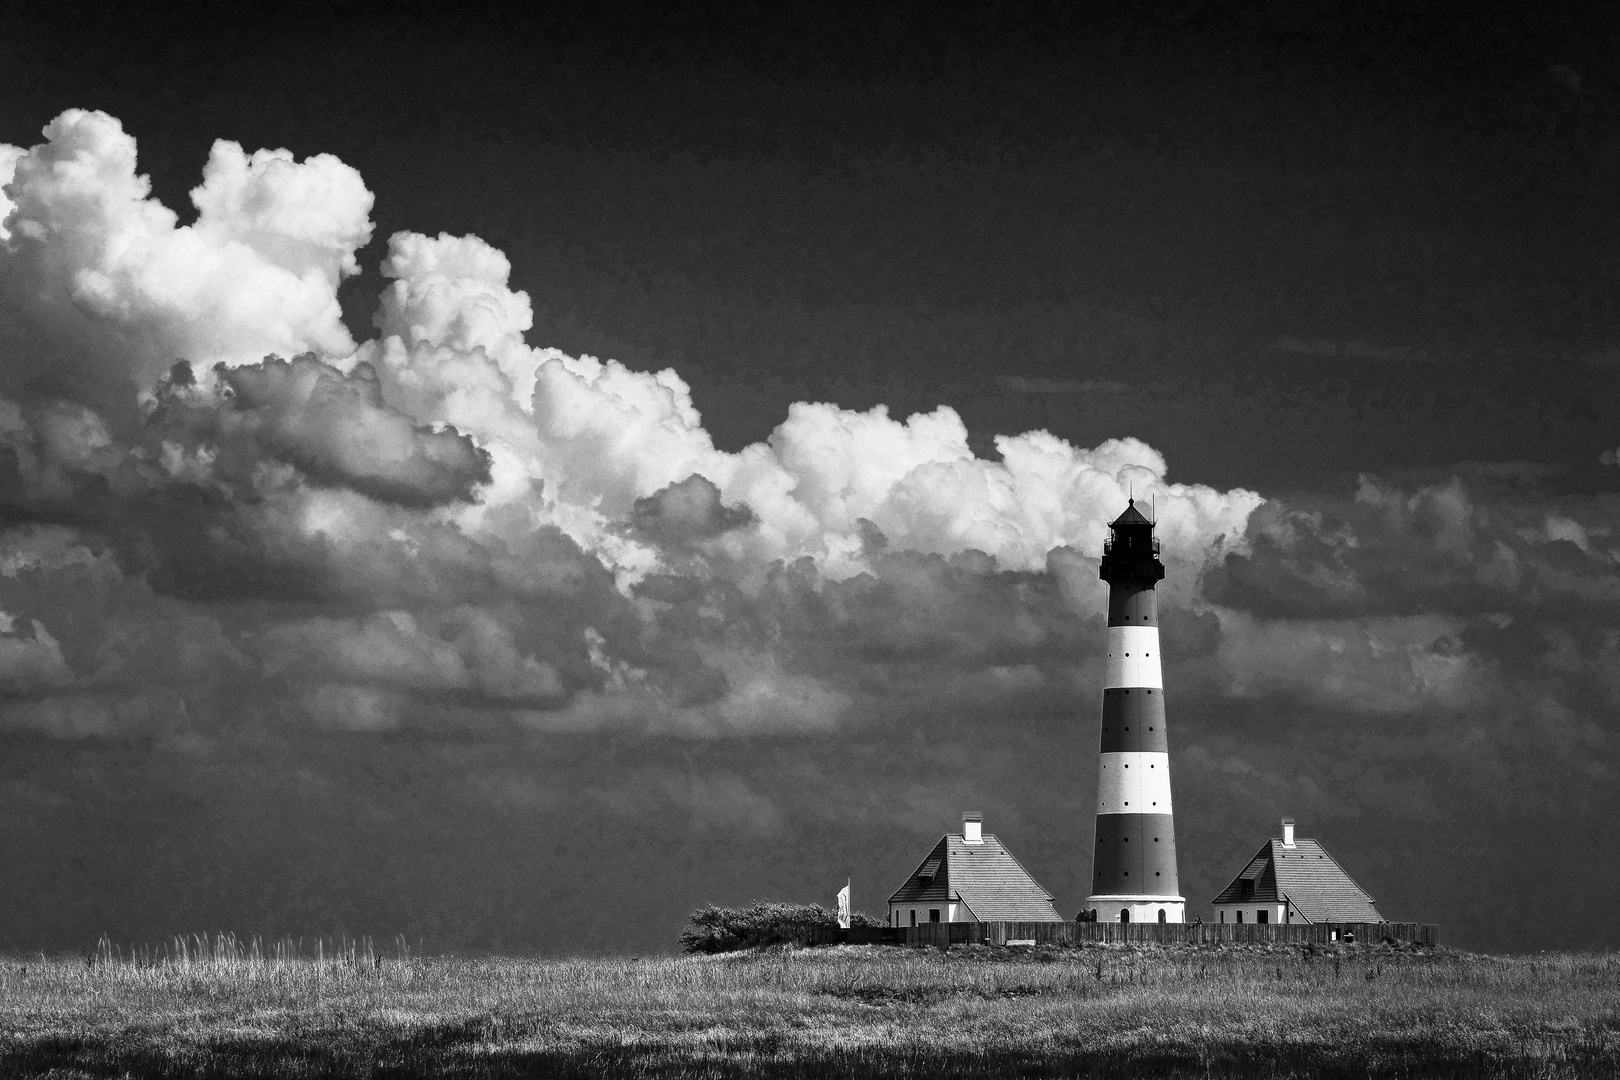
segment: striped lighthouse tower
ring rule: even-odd
[[[1152,522],[1135,508],[1133,499],[1123,514],[1110,524],[1111,536],[1106,542],[1098,576],[1109,586],[1106,675],[1103,696],[1092,892],[1085,902],[1091,917],[1101,921],[1183,923],[1185,903],[1178,886],[1155,586],[1165,575]]]

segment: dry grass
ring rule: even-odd
[[[226,939],[133,956],[106,949],[88,958],[0,961],[0,1073],[69,1076],[413,1076],[417,1075],[844,1076],[1587,1076],[1620,1074],[1620,958],[1611,954],[1499,958],[1362,949],[1312,957],[1293,951],[1100,947],[1044,952],[974,948],[940,952],[867,947],[637,960],[424,959],[390,951],[243,947]]]

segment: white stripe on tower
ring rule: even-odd
[[[1104,688],[1136,687],[1163,689],[1163,684],[1159,648],[1158,630],[1156,626],[1109,626],[1107,630],[1108,640],[1108,654]]]
[[[1115,752],[1101,754],[1098,793],[1098,814],[1170,814],[1172,810],[1168,754],[1160,752]]]

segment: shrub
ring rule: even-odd
[[[800,941],[808,937],[813,931],[838,928],[836,913],[820,906],[756,901],[746,908],[732,909],[710,905],[692,912],[679,938],[682,949],[689,953],[716,953]],[[852,913],[851,924],[857,928],[883,925],[862,913]]]

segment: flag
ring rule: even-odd
[[[851,906],[851,893],[850,884],[847,882],[845,887],[837,893],[837,907],[838,923],[841,928],[848,929],[851,924],[850,910]]]

